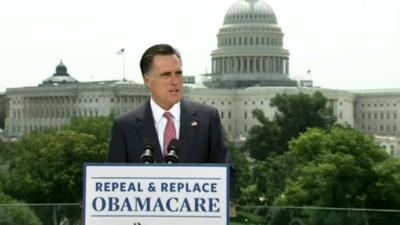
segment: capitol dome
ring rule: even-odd
[[[267,3],[263,1],[251,0],[243,0],[237,2],[230,7],[226,13],[223,24],[227,24],[250,23],[264,23],[277,24],[277,22],[275,14],[271,7]]]
[[[222,26],[217,35],[217,49],[211,52],[212,63],[211,74],[205,74],[206,78],[204,85],[214,88],[242,88],[254,86],[296,86],[296,82],[289,78],[289,51],[283,48],[283,33],[281,29],[278,25],[276,16],[272,8],[263,0],[238,0],[226,12]]]

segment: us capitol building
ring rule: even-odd
[[[311,80],[296,81],[289,78],[289,51],[283,48],[283,33],[277,22],[276,15],[270,6],[262,0],[239,0],[227,10],[222,26],[217,34],[218,44],[217,49],[212,51],[211,55],[212,69],[211,73],[205,75],[204,84],[195,84],[194,77],[185,77],[185,96],[190,99],[214,106],[218,108],[224,128],[229,136],[238,140],[245,138],[249,129],[258,122],[252,115],[252,110],[257,108],[262,109],[267,117],[272,118],[277,109],[269,107],[270,101],[276,94],[281,93],[293,94],[300,93],[312,94],[316,91],[320,91],[329,99],[328,104],[332,108],[339,124],[347,124],[364,132],[375,136],[377,140],[389,153],[400,156],[400,90],[383,90],[347,91],[313,87]],[[5,94],[6,104],[5,137],[18,137],[36,131],[40,131],[50,128],[58,128],[69,122],[72,117],[77,116],[89,117],[123,113],[131,110],[139,106],[149,98],[149,92],[144,85],[126,81],[108,81],[80,82],[68,74],[66,67],[61,61],[54,74],[37,86],[32,87],[8,88]]]

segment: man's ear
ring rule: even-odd
[[[150,83],[150,79],[149,75],[146,74],[143,76],[143,80],[146,87],[149,88]]]

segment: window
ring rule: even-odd
[[[222,110],[221,115],[221,119],[224,119],[224,112]]]
[[[247,112],[244,112],[244,118],[247,119]]]
[[[231,119],[231,112],[228,112],[228,119]]]

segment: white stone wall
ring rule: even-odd
[[[219,110],[223,127],[229,136],[240,138],[245,137],[252,126],[259,123],[252,115],[252,111],[257,108],[262,110],[267,117],[272,119],[277,109],[270,107],[270,101],[276,94],[281,93],[293,94],[300,93],[312,94],[316,91],[321,91],[328,99],[328,105],[332,107],[338,123],[353,126],[367,133],[375,135],[400,136],[400,92],[374,93],[353,93],[346,91],[316,88],[268,87],[253,87],[244,89],[225,89],[185,88],[185,96],[193,100],[214,106]],[[149,92],[144,86],[130,83],[94,82],[55,86],[45,86],[9,89],[6,94],[7,108],[5,127],[5,136],[16,137],[39,130],[44,130],[50,128],[58,128],[67,123],[74,116],[105,116],[113,113],[117,115],[131,110],[143,104],[149,97]]]
[[[400,138],[398,137],[391,137],[377,136],[375,137],[377,142],[385,151],[394,156],[398,158],[400,158]]]
[[[400,136],[400,91],[389,91],[383,92],[384,91],[376,93],[372,92],[362,93],[356,93],[355,102],[354,101],[355,109],[356,127],[366,133],[382,136]]]
[[[245,137],[252,126],[253,126],[259,123],[252,115],[252,111],[255,109],[261,109],[264,113],[266,117],[272,120],[276,112],[276,108],[271,108],[270,103],[271,99],[278,93],[296,94],[302,92],[302,93],[311,94],[317,91],[321,91],[329,100],[329,102],[334,110],[334,114],[338,119],[338,123],[354,126],[353,111],[353,94],[346,91],[342,91],[326,89],[312,88],[271,87],[254,87],[250,88],[236,90],[230,89],[192,89],[189,94],[191,99],[213,106],[219,109],[224,128],[230,136],[239,137]]]
[[[8,101],[7,114],[5,121],[5,135],[9,137],[18,137],[36,131],[42,131],[48,129],[57,129],[69,122],[72,117],[77,116],[87,117],[100,116],[106,116],[113,113],[117,115],[131,110],[137,107],[147,100],[149,96],[147,89],[142,85],[126,83],[115,84],[114,82],[95,82],[91,83],[70,84],[54,86],[45,86],[18,88],[8,89],[6,95],[6,100]]]

